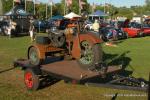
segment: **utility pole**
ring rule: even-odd
[[[14,0],[13,1],[13,9],[14,7]]]
[[[36,14],[35,11],[35,1],[34,4],[34,16]]]
[[[65,0],[64,7],[64,15],[66,15],[66,0]]]
[[[82,4],[81,6],[81,0],[79,0],[79,16],[81,13],[81,8]]]
[[[26,2],[27,4],[26,0],[24,0],[25,3],[25,11],[27,11],[27,7],[26,6],[27,5]]]
[[[3,9],[2,0],[0,0],[0,15],[4,14],[3,13]]]
[[[53,11],[52,5],[53,6],[51,2],[51,19],[52,17],[52,12],[53,14],[52,10]]]
[[[48,6],[46,2],[46,21],[47,19],[47,10]]]
[[[106,0],[105,0],[104,5],[104,14],[106,11]]]

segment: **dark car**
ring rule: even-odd
[[[116,40],[123,39],[127,37],[127,34],[121,29],[117,29],[113,27],[105,27],[101,29],[100,30],[100,37],[103,41]]]
[[[3,15],[1,17],[2,22],[1,25],[1,34],[6,35],[7,35],[7,27],[9,24],[9,20],[10,20],[14,23],[16,24],[14,29],[12,29],[11,35],[15,36],[28,35],[29,35],[28,33],[29,31],[30,23],[29,21],[32,16],[33,18],[33,15],[29,13],[28,13],[25,11],[23,6],[21,5],[17,5],[15,6],[14,6],[11,10],[7,12]]]
[[[7,21],[0,21],[0,35],[7,35],[7,31],[8,23]]]
[[[38,32],[46,32],[46,31],[48,28],[48,22],[44,20],[36,20],[33,22],[35,29],[35,31]]]
[[[28,21],[24,22],[24,24],[22,24],[23,20],[24,19],[20,20],[22,22],[19,22],[19,18],[16,22],[16,20],[13,20],[11,21],[17,25],[14,26],[14,30],[12,27],[11,31],[11,35],[14,36],[28,35],[29,30],[26,28],[29,26],[26,22]],[[8,29],[8,28],[10,25],[8,20],[4,20],[0,22],[0,34],[3,35],[8,35],[8,31],[7,33]]]

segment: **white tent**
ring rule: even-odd
[[[71,19],[75,17],[81,17],[81,16],[76,14],[72,12],[68,14],[63,17],[70,19]]]

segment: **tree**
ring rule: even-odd
[[[78,14],[79,12],[79,4],[78,0],[73,0],[73,3],[71,7],[71,11],[72,11]]]
[[[115,17],[118,16],[124,16],[130,19],[131,19],[133,15],[133,11],[129,8],[123,7],[119,7],[121,8],[117,8],[118,12],[119,13],[115,15]]]
[[[13,6],[13,0],[2,0],[3,9],[3,13],[5,13],[9,11],[10,11]]]
[[[40,17],[38,18],[42,19],[46,18],[46,5],[41,3],[38,5],[36,5],[36,9],[37,13],[36,14]]]
[[[90,4],[86,1],[88,0],[81,0],[86,4],[84,5],[83,6],[83,10],[82,8],[81,13],[84,12],[90,13]]]
[[[66,12],[69,13],[70,11],[74,12],[78,14],[79,12],[80,7],[79,4],[79,0],[72,0],[72,5],[70,7],[66,7],[65,9],[65,0],[61,0],[61,6],[59,8],[60,11],[60,8],[64,10],[62,11],[63,13],[66,8]],[[80,0],[85,3],[82,10],[80,11],[89,11],[89,3],[88,5],[87,0]]]
[[[146,5],[149,6],[150,4],[150,0],[145,0]]]
[[[58,15],[64,15],[63,5],[61,3],[57,3],[57,5],[56,3],[54,7],[53,5],[53,16]]]
[[[28,1],[30,2],[27,2],[26,6],[27,10],[27,12],[34,14],[34,2]]]

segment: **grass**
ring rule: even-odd
[[[31,44],[30,39],[27,35],[27,37],[23,37],[8,39],[8,37],[6,37],[0,36],[0,100],[53,100],[104,100],[111,100],[112,97],[108,95],[113,95],[117,93],[121,95],[117,97],[117,100],[146,100],[147,98],[146,93],[142,92],[133,91],[121,90],[104,88],[90,87],[79,85],[75,85],[67,84],[62,81],[59,82],[52,86],[47,87],[34,92],[26,90],[23,79],[23,71],[20,70],[20,68],[13,69],[9,69],[13,67],[12,64],[13,60],[17,58],[26,58],[27,49],[30,44]],[[118,42],[117,47],[111,47],[105,46],[103,43],[103,49],[105,53],[104,57],[105,61],[106,62],[111,65],[112,64],[119,64],[123,61],[127,70],[132,70],[133,72],[133,76],[138,77],[142,77],[146,79],[148,79],[148,74],[150,71],[150,52],[149,54],[150,48],[150,37],[145,37],[143,38],[133,38],[125,40]],[[144,95],[142,96],[130,96],[132,95]],[[129,96],[121,96],[122,94],[127,95],[131,95]]]

